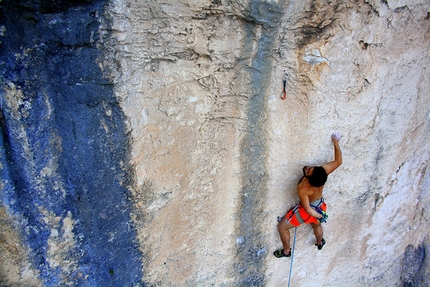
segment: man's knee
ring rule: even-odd
[[[278,224],[277,226],[279,231],[286,231],[292,228],[293,227],[295,226],[290,223],[287,223],[285,218],[283,218]]]
[[[318,223],[312,223],[311,225],[314,231],[322,230],[322,227],[320,223],[316,224]]]

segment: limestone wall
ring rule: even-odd
[[[145,282],[163,285],[251,285],[284,286],[289,274],[289,260],[277,260],[270,254],[281,246],[276,229],[276,218],[297,202],[295,187],[303,165],[325,163],[333,158],[330,132],[339,131],[344,135],[341,143],[345,163],[329,180],[325,193],[329,208],[329,222],[324,226],[327,245],[320,253],[313,247],[314,239],[310,227],[299,227],[293,281],[295,286],[392,286],[400,283],[403,255],[408,245],[428,244],[428,230],[429,96],[429,3],[425,1],[164,1],[127,2],[114,1],[110,6],[120,74],[116,75],[115,95],[121,98],[132,135],[132,162],[135,172],[135,221],[144,257]],[[289,74],[286,100],[280,100],[284,70]]]
[[[58,284],[111,286],[287,286],[291,259],[273,257],[272,252],[281,247],[276,219],[299,201],[295,190],[304,165],[318,165],[334,159],[330,133],[340,131],[343,165],[330,176],[324,191],[329,217],[323,228],[327,244],[318,252],[310,225],[298,227],[291,281],[293,286],[416,286],[429,286],[429,280],[430,112],[430,3],[426,0],[295,1],[165,0],[110,0],[48,4],[41,0],[40,11],[5,23],[2,36],[11,38],[12,27],[31,27],[35,33],[11,44],[2,44],[2,102],[2,198],[1,221],[6,227],[1,234],[0,258],[12,259],[12,264],[3,264],[0,271],[5,277],[0,283],[8,285],[54,286]],[[33,10],[6,0],[1,11]],[[285,71],[287,76],[285,101],[281,99]],[[38,145],[38,137],[48,144]]]

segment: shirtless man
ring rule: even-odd
[[[303,170],[304,175],[301,179],[298,184],[297,190],[300,202],[296,207],[292,208],[282,220],[278,223],[278,229],[283,246],[283,248],[274,252],[274,255],[278,258],[291,256],[290,239],[290,234],[289,229],[296,227],[303,223],[311,224],[316,238],[316,243],[318,250],[321,250],[325,243],[321,222],[324,222],[327,217],[326,213],[326,205],[322,197],[323,188],[329,174],[330,174],[342,164],[342,154],[339,146],[340,134],[334,133],[332,137],[334,148],[334,161],[328,163],[322,166],[317,166],[313,167],[305,166]]]

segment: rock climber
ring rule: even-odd
[[[291,256],[290,239],[290,234],[289,229],[296,227],[303,223],[307,224],[311,224],[316,240],[315,244],[320,251],[326,242],[323,237],[323,230],[320,224],[327,219],[326,206],[322,196],[323,188],[328,176],[342,164],[342,154],[339,145],[339,141],[342,136],[338,133],[333,133],[332,138],[334,149],[334,160],[322,166],[307,166],[303,167],[304,176],[300,180],[298,184],[297,191],[300,201],[300,203],[293,208],[289,210],[285,217],[280,219],[278,225],[278,229],[283,246],[283,248],[274,252],[274,255],[278,258]]]

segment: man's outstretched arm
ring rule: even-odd
[[[334,147],[334,161],[328,163],[323,166],[327,173],[328,174],[332,173],[335,170],[342,164],[342,153],[339,145],[340,135],[336,133],[333,133],[332,135],[332,139]]]

